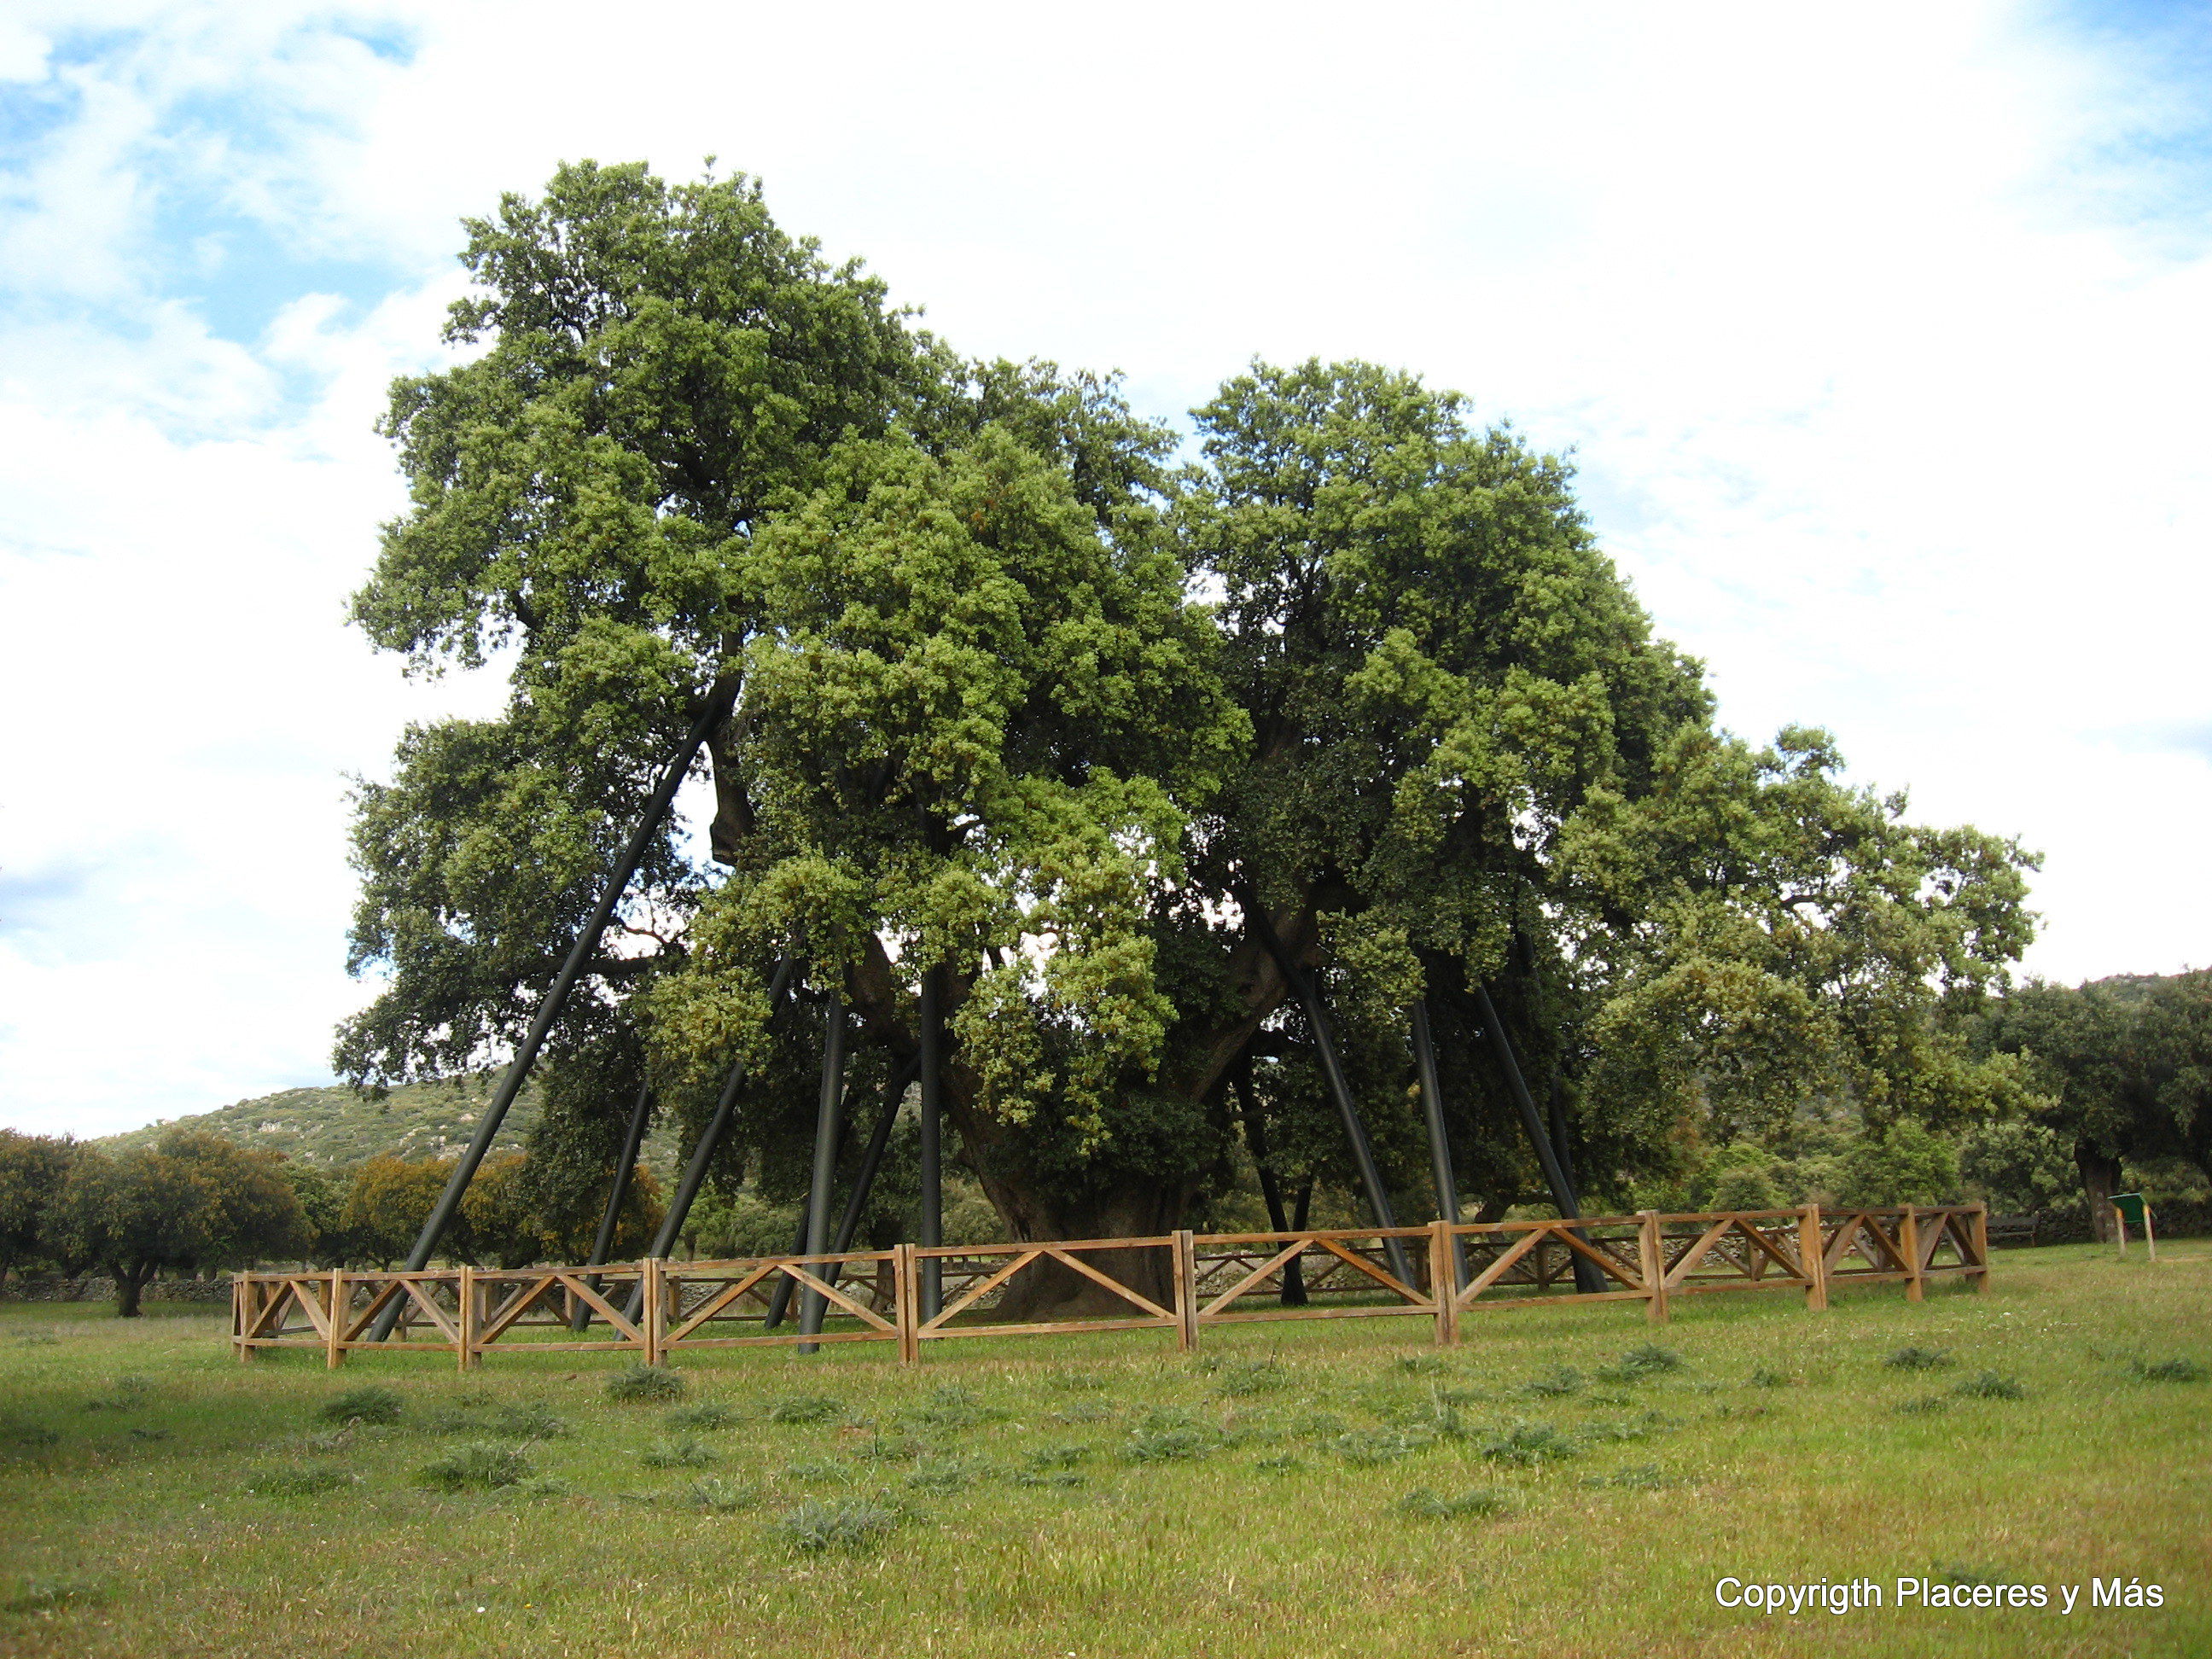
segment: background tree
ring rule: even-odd
[[[104,1265],[116,1282],[118,1316],[137,1316],[144,1285],[163,1267],[191,1269],[298,1254],[306,1242],[304,1215],[276,1154],[248,1152],[217,1137],[181,1129],[167,1132],[154,1145],[112,1156],[89,1146],[80,1148],[57,1195],[50,1225],[69,1250]]]
[[[72,1141],[0,1129],[0,1289],[4,1289],[9,1273],[21,1263],[46,1256],[52,1231],[48,1223],[49,1212],[78,1148]]]
[[[450,1161],[410,1160],[384,1155],[366,1160],[355,1170],[348,1188],[340,1218],[341,1228],[356,1260],[372,1262],[385,1269],[406,1255],[452,1171]],[[447,1242],[447,1254],[465,1259],[469,1249],[468,1218],[465,1212]]]

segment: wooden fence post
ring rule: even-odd
[[[1917,1206],[1908,1204],[1904,1206],[1899,1226],[1899,1238],[1907,1268],[1906,1294],[1909,1301],[1917,1303],[1924,1300],[1924,1284],[1917,1211]]]
[[[1990,1263],[1988,1230],[1988,1207],[1986,1202],[1977,1202],[1970,1228],[1975,1259],[1974,1265],[1978,1270],[1973,1276],[1977,1293],[1986,1293],[1989,1287]]]
[[[1828,1305],[1822,1226],[1820,1205],[1813,1204],[1804,1206],[1800,1212],[1798,1244],[1801,1268],[1806,1279],[1806,1306],[1808,1311],[1825,1310]]]
[[[325,1356],[326,1370],[337,1370],[346,1359],[346,1351],[343,1345],[343,1323],[346,1309],[346,1291],[343,1269],[333,1267],[329,1276],[326,1305]]]
[[[662,1259],[650,1255],[641,1260],[641,1308],[645,1352],[643,1363],[651,1367],[664,1364],[665,1308],[662,1297]]]
[[[919,1279],[915,1248],[910,1242],[897,1244],[894,1261],[894,1307],[901,1364],[909,1365],[918,1362],[920,1342]]]
[[[1647,1209],[1638,1212],[1640,1224],[1638,1242],[1639,1265],[1647,1292],[1647,1320],[1652,1323],[1667,1322],[1670,1317],[1666,1280],[1667,1267],[1657,1212]]]
[[[240,1364],[250,1362],[253,1352],[246,1341],[246,1334],[251,1328],[251,1277],[241,1272],[233,1277],[233,1340]]]
[[[1182,1228],[1174,1232],[1173,1257],[1175,1299],[1174,1306],[1176,1316],[1178,1350],[1186,1352],[1194,1350],[1197,1344],[1197,1297],[1193,1231]]]
[[[1449,1222],[1440,1218],[1430,1224],[1430,1281],[1432,1297],[1436,1304],[1435,1340],[1438,1346],[1455,1346],[1458,1340],[1456,1312],[1458,1285],[1455,1267],[1454,1242]]]
[[[477,1340],[477,1292],[472,1265],[464,1262],[459,1267],[457,1285],[457,1341],[458,1369],[465,1373],[476,1368],[479,1359]]]

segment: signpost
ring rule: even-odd
[[[2118,1249],[2120,1255],[2124,1256],[2129,1224],[2132,1222],[2142,1230],[2150,1261],[2156,1261],[2155,1237],[2150,1207],[2143,1195],[2137,1193],[2112,1194],[2110,1200],[2118,1218]]]

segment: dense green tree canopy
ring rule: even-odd
[[[1342,1181],[1345,1148],[1318,1100],[1310,1031],[1273,950],[1316,974],[1391,1179],[1410,1186],[1422,1165],[1408,1091],[1406,1005],[1431,998],[1469,1190],[1493,1206],[1532,1194],[1534,1169],[1477,1027],[1489,992],[1593,1186],[1613,1186],[1692,1138],[1771,1124],[1809,1093],[1851,1096],[1875,1118],[1969,1116],[2003,1098],[2014,1062],[1967,1049],[1934,1018],[1939,998],[1976,995],[2027,940],[2021,853],[1991,836],[1910,825],[1902,803],[1850,789],[1825,734],[1793,731],[1763,750],[1717,732],[1698,667],[1654,635],[1572,501],[1567,469],[1410,375],[1362,364],[1255,367],[1198,412],[1194,459],[1173,469],[1174,434],[1135,416],[1113,382],[1041,365],[966,364],[888,307],[875,281],[778,232],[744,179],[669,188],[638,168],[583,166],[471,229],[465,260],[480,286],[450,327],[478,356],[396,387],[390,422],[413,494],[356,610],[369,636],[424,670],[489,664],[509,677],[505,714],[410,731],[390,781],[361,788],[355,966],[389,975],[384,994],[341,1035],[342,1063],[371,1083],[478,1065],[518,1034],[680,731],[713,709],[708,848],[665,832],[557,1039],[532,1178],[582,1191],[604,1178],[638,1085],[694,1122],[735,1056],[752,1060],[726,1179],[750,1158],[774,1193],[795,1182],[829,997],[860,1021],[856,1086],[879,1086],[915,1048],[920,975],[939,971],[952,1030],[945,1101],[965,1158],[1019,1237],[1160,1230],[1206,1200],[1255,1131],[1285,1176]],[[772,1016],[765,987],[780,957],[805,964],[803,994]],[[1251,1118],[1231,1108],[1231,1078],[1249,1080]]]

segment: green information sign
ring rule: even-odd
[[[2139,1194],[2112,1194],[2110,1200],[2125,1222],[2131,1225],[2140,1228],[2143,1226],[2147,1206],[2143,1196]]]

